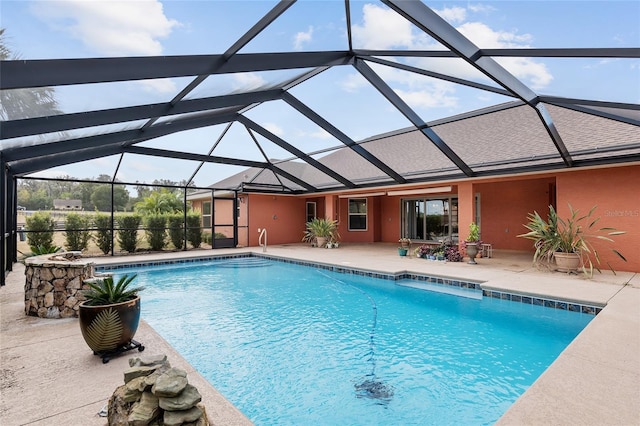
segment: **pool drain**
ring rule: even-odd
[[[346,285],[355,289],[364,295],[370,302],[372,309],[372,324],[369,339],[369,356],[368,360],[371,364],[371,372],[362,378],[358,379],[354,385],[357,398],[367,398],[377,400],[379,404],[384,405],[388,404],[391,400],[394,394],[394,390],[393,386],[386,384],[377,378],[375,371],[376,367],[375,352],[375,332],[377,324],[377,306],[374,299],[365,291],[351,284],[341,281],[322,272],[318,272],[331,280],[340,284]]]

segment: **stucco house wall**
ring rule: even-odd
[[[596,244],[604,269],[609,261],[617,271],[640,271],[640,257],[635,253],[640,244],[640,164],[621,166],[541,173],[528,175],[497,177],[405,186],[401,189],[412,189],[451,186],[451,191],[428,196],[457,195],[459,206],[459,235],[461,242],[466,237],[468,225],[476,216],[474,199],[477,194],[480,198],[481,238],[495,249],[534,251],[531,240],[516,237],[526,232],[525,224],[529,213],[535,211],[545,218],[550,204],[556,207],[561,217],[569,215],[568,203],[585,214],[597,204],[594,217],[601,217],[600,226],[614,227],[627,233],[614,237],[615,246]],[[401,235],[401,200],[406,197],[385,195],[389,188],[373,188],[369,191],[378,195],[366,197],[367,191],[358,192],[354,198],[367,198],[368,207],[367,230],[351,232],[348,228],[348,193],[338,193],[294,195],[241,194],[239,225],[239,245],[258,246],[259,229],[267,228],[269,244],[299,243],[303,236],[306,220],[306,201],[315,201],[317,206],[317,217],[326,217],[338,220],[341,242],[349,243],[397,242]],[[627,262],[620,260],[608,248],[613,246],[625,255]],[[198,200],[193,200],[194,210],[202,207]]]

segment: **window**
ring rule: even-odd
[[[430,198],[406,199],[402,201],[402,216],[401,231],[402,235],[414,240],[433,241],[441,241],[449,238],[454,242],[458,242],[458,200],[454,197],[448,197],[446,198]]]
[[[211,201],[204,201],[202,207],[202,226],[205,228],[211,228],[212,223],[211,220],[212,216],[211,215]]]
[[[316,212],[316,202],[306,202],[306,222],[310,222],[311,221],[315,218],[317,217]]]
[[[350,231],[355,230],[367,230],[367,198],[357,198],[355,199],[348,199],[349,206],[348,204],[348,228]]]

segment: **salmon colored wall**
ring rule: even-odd
[[[193,200],[191,201],[192,209],[195,212],[202,212],[202,206],[203,200]]]
[[[249,207],[248,230],[250,246],[258,246],[258,240],[259,236],[258,229],[267,228],[267,244],[276,244],[293,243],[301,242],[305,228],[305,198],[277,195],[250,194],[248,203]]]
[[[598,206],[594,213],[593,218],[601,217],[597,227],[613,227],[626,233],[622,235],[611,237],[616,243],[612,244],[598,241],[595,245],[601,258],[601,268],[608,269],[606,264],[608,260],[616,271],[629,271],[640,272],[640,257],[637,252],[640,247],[640,166],[629,166],[610,169],[600,169],[559,174],[557,180],[557,197],[558,201],[557,210],[560,217],[565,219],[569,214],[568,204],[586,215],[594,205]],[[609,250],[613,246],[626,257],[627,262],[622,261]]]
[[[384,197],[380,197],[380,208],[381,212],[380,217],[381,241],[390,242],[396,242],[402,237],[401,232],[401,201],[402,197],[398,196],[386,196]]]
[[[223,234],[229,238],[233,238],[234,229],[233,228],[233,223],[235,212],[233,205],[233,199],[214,199],[214,223],[215,227],[214,232]]]
[[[458,184],[458,215],[459,237],[459,242],[463,242],[467,239],[469,232],[469,227],[470,223],[475,221],[475,205],[474,201],[475,197],[475,190],[473,182],[462,182]]]
[[[533,241],[515,237],[528,231],[523,225],[528,221],[527,217],[530,212],[536,211],[545,218],[550,203],[549,196],[549,189],[554,181],[553,177],[538,179],[496,182],[476,185],[475,192],[480,192],[481,239],[486,243],[491,243],[494,249],[523,250],[529,250],[533,252]]]
[[[237,222],[238,224],[238,246],[244,247],[249,246],[249,240],[248,217],[248,195],[238,195],[239,209]]]

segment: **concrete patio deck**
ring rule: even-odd
[[[598,425],[640,425],[640,273],[596,274],[593,279],[539,270],[531,266],[530,254],[494,250],[494,257],[479,259],[478,264],[433,262],[415,258],[397,256],[394,244],[345,244],[338,249],[320,249],[294,244],[268,247],[268,255],[389,273],[412,272],[481,281],[483,288],[517,294],[523,294],[605,307],[537,381],[511,407],[497,423],[503,425],[560,425],[569,424]],[[24,316],[24,267],[17,263],[5,286],[0,289],[0,425],[105,425],[107,420],[97,415],[117,386],[123,383],[123,373],[129,357],[139,355],[136,351],[113,359],[106,365],[92,354],[82,339],[76,319],[51,320]],[[216,425],[246,425],[252,423],[228,402],[158,335],[142,319],[136,338],[146,346],[145,355],[167,354],[172,365],[185,369],[191,382],[200,391],[211,422]],[[230,253],[262,252],[262,248],[247,248],[140,255],[127,257],[95,257],[96,264],[136,263],[167,258],[205,257]]]

